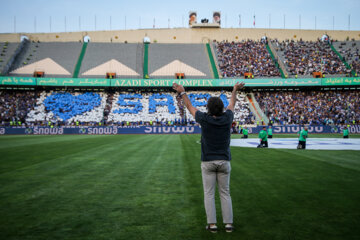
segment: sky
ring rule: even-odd
[[[185,0],[170,1],[146,0],[58,0],[0,0],[1,11],[0,18],[0,33],[7,33],[22,32],[26,33],[87,31],[136,29],[153,28],[155,23],[155,28],[177,28],[188,27],[188,15],[191,10],[197,12],[198,22],[203,18],[209,18],[211,23],[213,11],[221,11],[221,28],[250,28],[305,29],[346,30],[360,30],[360,0],[236,0],[209,0],[205,1]],[[255,15],[255,27],[253,24]]]

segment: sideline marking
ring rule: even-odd
[[[307,140],[306,149],[325,150],[360,150],[360,138],[353,139],[349,138],[350,139],[336,138],[309,138]],[[298,142],[298,138],[274,138],[272,139],[268,139],[269,148],[282,149],[296,149]],[[247,139],[231,139],[230,146],[239,147],[256,147],[259,143],[259,139],[249,138]]]

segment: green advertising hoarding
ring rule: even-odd
[[[174,82],[175,82],[182,85],[186,87],[211,87],[216,85],[215,81],[218,79],[184,79],[180,80],[174,79],[112,79],[111,84],[111,86],[116,87],[171,87]]]
[[[321,86],[321,79],[180,79],[182,80],[174,79],[111,79],[111,86],[116,87],[171,87],[174,82],[182,85],[186,87],[232,87],[237,82],[244,81],[247,87],[267,87],[290,86]]]
[[[325,86],[343,86],[356,85],[360,85],[360,78],[353,78],[349,77],[351,78],[330,78],[322,79],[322,85]]]
[[[76,86],[83,87],[81,86],[95,87],[93,86],[105,87],[110,86],[110,79],[102,79],[74,78],[37,78],[37,85],[42,86]]]
[[[320,86],[321,84],[321,80],[312,78],[313,79],[244,79],[221,79],[217,86],[232,86],[237,82],[245,81],[245,86],[250,87],[276,87],[297,86]]]
[[[0,81],[1,85],[36,85],[36,78],[26,77],[0,77]]]
[[[174,82],[182,85],[186,87],[232,87],[235,83],[244,81],[246,83],[246,87],[254,88],[255,87],[293,87],[300,86],[298,87],[307,86],[341,86],[360,85],[360,78],[326,78],[322,79],[318,78],[290,79],[212,79],[104,79],[96,78],[98,79],[86,78],[42,78],[20,77],[0,77],[0,85],[11,85],[54,86],[88,87],[167,87],[171,87]]]

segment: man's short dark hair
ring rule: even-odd
[[[210,97],[207,103],[208,114],[212,116],[221,116],[223,113],[224,109],[224,105],[222,101],[219,97]]]

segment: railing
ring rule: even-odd
[[[8,74],[12,68],[13,66],[16,62],[23,51],[30,43],[27,39],[24,39],[19,45],[15,51],[15,52],[12,56],[8,61],[5,66],[2,72],[0,75],[4,75],[4,76]]]
[[[144,43],[144,59],[143,64],[144,62],[143,69],[143,78],[145,79],[149,78],[148,67],[148,49],[149,45],[148,43]]]
[[[286,76],[289,76],[289,73],[288,73],[284,64],[281,60],[277,53],[277,52],[274,47],[272,43],[271,44],[271,40],[268,45],[269,45],[270,48],[276,59],[278,64],[279,64],[280,69],[282,70],[284,75],[285,75],[285,77],[286,79]],[[276,53],[276,57],[275,55]]]
[[[333,52],[334,51],[344,64],[346,67],[346,68],[351,70],[352,77],[353,76],[355,76],[355,72],[351,67],[341,55],[330,42],[329,44],[331,48]]]
[[[79,74],[83,59],[87,48],[88,42],[84,42],[78,59],[73,75],[73,78],[77,78]]]
[[[268,45],[270,44],[266,44],[266,47],[272,59],[276,66],[279,70],[281,74],[281,75],[282,78],[286,78],[284,73],[281,67],[280,67],[278,62],[279,62],[277,57],[276,59],[272,51],[270,46]]]
[[[269,123],[269,119],[268,118],[261,109],[255,98],[254,94],[252,93],[251,92],[250,97],[247,96],[248,99],[250,104],[249,103],[250,109],[254,114],[256,118],[257,122],[262,122],[262,121],[267,125]]]
[[[219,79],[219,75],[218,71],[216,67],[215,61],[212,53],[210,44],[208,43],[206,43],[206,46],[208,54],[212,69],[213,73],[215,79]]]

